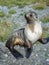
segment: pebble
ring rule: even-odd
[[[6,55],[5,53],[5,57],[8,57],[7,53]]]
[[[45,60],[47,61],[48,62],[49,62],[49,58]]]
[[[48,55],[49,57],[49,54]]]
[[[35,55],[38,56],[38,54]]]
[[[17,59],[13,60],[13,63],[17,61],[15,60]]]
[[[45,51],[47,51],[46,47],[44,50]]]

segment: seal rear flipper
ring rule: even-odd
[[[49,37],[45,38],[42,38],[37,41],[41,42],[43,44],[47,44],[49,41]]]
[[[12,38],[9,38],[6,42],[5,46],[10,49],[10,45],[12,44]]]

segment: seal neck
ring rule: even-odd
[[[27,21],[27,25],[28,23],[30,25],[31,24],[35,25],[34,24],[38,23],[38,20],[34,21]]]

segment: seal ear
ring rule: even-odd
[[[29,14],[28,16],[29,13],[30,12],[26,13],[25,14],[25,19],[28,20]]]
[[[28,20],[25,12],[25,18],[27,21],[28,24]]]

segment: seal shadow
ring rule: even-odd
[[[9,49],[13,56],[17,59],[23,58],[23,55],[16,50],[14,48],[13,50]]]

